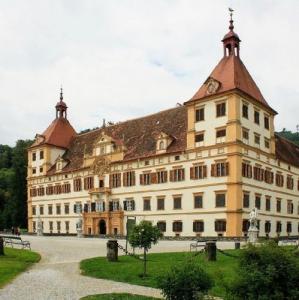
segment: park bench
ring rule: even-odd
[[[199,240],[195,242],[190,244],[190,253],[193,250],[198,251],[198,249],[201,249],[199,250],[204,251],[206,246],[206,241],[201,241]]]
[[[10,245],[13,249],[14,245],[21,245],[23,250],[27,248],[31,250],[30,242],[28,241],[24,241],[20,236],[4,235],[0,235],[1,239],[2,237],[4,241],[4,246]]]

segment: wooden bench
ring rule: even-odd
[[[206,244],[206,242],[204,241],[197,241],[195,242],[190,244],[190,251],[191,253],[192,249],[195,249],[195,251],[198,251],[199,248],[201,251],[205,250]]]
[[[13,249],[14,245],[21,245],[23,250],[27,248],[31,250],[30,242],[28,241],[24,241],[20,236],[4,235],[0,235],[1,239],[2,237],[4,241],[4,246],[10,245]]]

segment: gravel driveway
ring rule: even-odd
[[[21,274],[11,283],[0,290],[0,299],[11,300],[19,299],[22,300],[65,299],[71,300],[80,298],[87,295],[117,292],[125,292],[157,297],[160,297],[160,291],[156,289],[100,279],[92,278],[80,275],[79,264],[80,261],[87,258],[106,255],[106,244],[107,240],[103,239],[91,238],[61,237],[45,237],[27,236],[23,238],[30,241],[33,250],[41,254],[42,258],[41,261],[25,272]],[[178,242],[180,241],[162,241],[152,248],[150,252],[164,252],[187,251],[189,250],[190,241]],[[230,243],[222,243],[221,248],[230,248],[234,245]],[[124,246],[125,241],[118,241]]]

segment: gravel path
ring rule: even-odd
[[[106,239],[93,239],[91,238],[79,239],[75,237],[44,237],[26,236],[24,239],[31,241],[32,250],[40,253],[42,257],[40,262],[27,271],[21,274],[10,284],[0,290],[0,300],[21,300],[66,299],[68,300],[79,299],[84,296],[95,294],[118,292],[125,292],[157,297],[161,297],[160,291],[156,289],[100,279],[93,278],[80,275],[79,262],[83,259],[93,257],[106,255]],[[150,252],[165,252],[188,251],[190,242],[166,241],[162,241],[152,248]],[[220,247],[224,249],[233,247],[231,243],[223,243]],[[123,246],[125,241],[119,241]]]

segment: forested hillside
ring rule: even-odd
[[[299,132],[292,132],[288,130],[285,129],[285,128],[281,131],[276,133],[283,137],[299,145]]]
[[[0,230],[14,226],[27,227],[27,220],[26,222],[27,213],[26,198],[27,200],[26,187],[27,163],[27,147],[31,145],[33,141],[27,140],[18,140],[15,147],[10,147],[6,145],[0,145]]]

